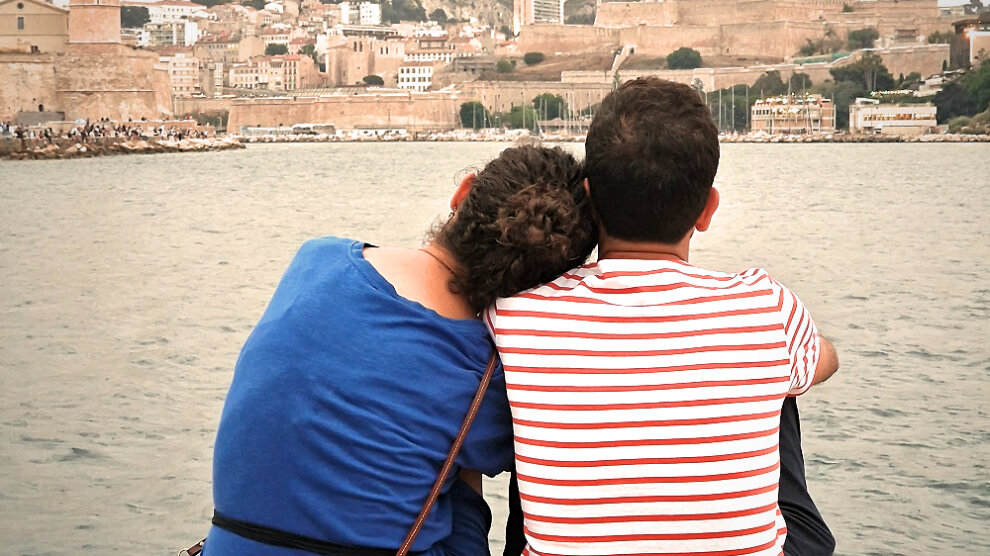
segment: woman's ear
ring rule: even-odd
[[[458,206],[460,205],[467,196],[473,186],[476,174],[473,172],[464,176],[459,183],[457,188],[450,201],[450,207],[452,211],[456,211]]]

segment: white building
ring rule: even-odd
[[[191,18],[194,13],[205,10],[203,6],[194,3],[187,0],[162,0],[151,4],[147,5],[150,23],[159,23],[176,22]]]
[[[936,116],[937,110],[933,104],[882,104],[876,99],[857,98],[855,103],[849,107],[849,118],[850,132],[881,135],[918,135],[936,132],[938,127]]]
[[[185,20],[173,22],[146,23],[142,29],[137,42],[138,46],[147,47],[176,46],[192,46],[196,44],[202,34],[197,22],[193,20]]]
[[[549,23],[564,24],[564,0],[514,0],[513,5],[513,31],[518,34],[522,27],[536,23]]]
[[[341,22],[346,25],[380,25],[382,21],[382,16],[380,4],[365,2],[356,3],[352,2],[342,2],[339,4],[341,12]]]
[[[403,89],[419,91],[424,91],[430,88],[432,84],[433,76],[435,68],[435,64],[430,62],[404,62],[399,68],[397,79],[398,83],[398,88]]]

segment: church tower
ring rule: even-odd
[[[121,44],[121,28],[120,24],[121,10],[120,0],[69,0],[69,44]]]

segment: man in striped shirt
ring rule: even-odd
[[[777,499],[782,463],[778,444],[782,403],[830,377],[839,365],[833,347],[819,333],[808,311],[795,295],[760,268],[732,274],[704,270],[687,264],[692,233],[707,230],[718,205],[718,191],[712,187],[719,159],[718,135],[707,107],[691,87],[655,79],[638,79],[624,84],[605,98],[590,128],[586,144],[589,193],[599,221],[599,261],[577,268],[549,284],[497,302],[485,315],[503,361],[515,432],[516,465],[527,543],[523,553],[534,556],[622,555],[635,556],[683,554],[728,556],[750,554],[776,556],[783,553],[787,529]]]

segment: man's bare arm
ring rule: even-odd
[[[820,355],[814,378],[813,385],[819,384],[829,379],[839,368],[839,363],[836,351],[831,343],[823,337],[820,338]]]

